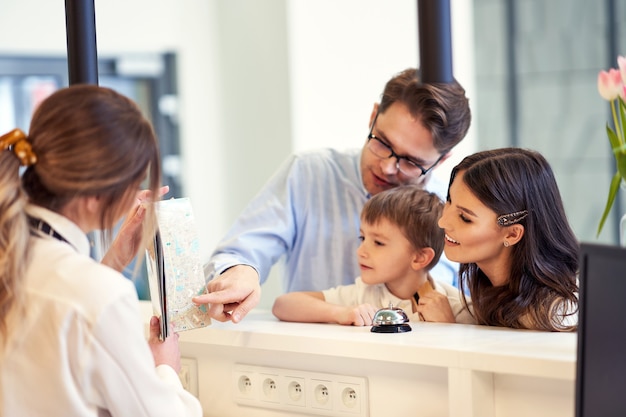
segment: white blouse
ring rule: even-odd
[[[183,389],[175,370],[165,364],[155,368],[153,357],[146,341],[136,293],[133,283],[117,272],[89,258],[89,241],[77,225],[60,215],[39,207],[29,206],[28,211],[34,217],[45,220],[67,243],[50,236],[32,236],[30,244],[32,258],[25,278],[26,296],[25,311],[13,313],[10,318],[7,344],[1,360],[0,415],[9,416],[139,416],[202,416],[200,401]]]

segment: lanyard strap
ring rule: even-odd
[[[67,240],[51,227],[48,223],[43,220],[28,216],[30,225],[33,229],[41,232],[44,234],[51,236],[56,239],[63,242],[69,243]]]

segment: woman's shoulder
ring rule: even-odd
[[[136,290],[133,283],[120,273],[98,262],[91,257],[79,254],[69,245],[63,243],[41,239],[35,239],[31,261],[27,274],[27,280],[29,288],[41,296],[54,298],[61,303],[73,304],[85,309],[95,311],[117,300],[132,297],[137,298]]]

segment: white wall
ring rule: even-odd
[[[288,15],[293,135],[293,147],[297,150],[326,146],[342,148],[363,146],[368,130],[369,117],[374,103],[378,102],[386,81],[401,70],[419,65],[417,10],[417,0],[398,0],[391,3],[378,0],[319,0],[313,1],[293,0],[287,2]],[[453,57],[454,75],[466,89],[470,98],[474,90],[472,0],[451,0],[453,36]],[[473,152],[475,145],[472,129],[468,137],[457,149],[457,155],[435,172],[447,181],[451,167],[459,161],[461,156]]]
[[[324,146],[361,147],[366,137],[370,112],[388,79],[403,68],[418,65],[417,36],[417,0],[210,0],[104,0],[96,2],[96,25],[99,56],[174,51],[178,56],[181,143],[184,189],[194,205],[203,248],[208,254],[239,212],[287,155],[293,151]],[[60,0],[3,0],[0,16],[0,53],[41,54],[66,54],[64,2]],[[473,61],[472,1],[452,0],[453,52],[454,76],[466,87],[472,106],[474,86]],[[455,157],[435,172],[447,180],[450,167],[463,155],[474,150],[473,127],[468,138],[459,146]]]
[[[298,150],[319,147],[361,147],[368,133],[370,116],[374,103],[378,102],[386,81],[401,70],[417,66],[419,61],[417,45],[417,9],[415,0],[394,1],[392,6],[387,2],[376,0],[317,0],[313,2],[304,0],[288,1],[289,55],[293,120],[294,148]]]
[[[225,195],[220,178],[221,174],[223,137],[221,130],[219,79],[217,62],[216,1],[179,0],[175,2],[164,0],[107,0],[95,2],[98,55],[105,56],[175,51],[178,55],[179,69],[181,151],[183,155],[183,179],[186,191],[191,197],[197,212],[198,224],[201,231],[203,247],[211,248],[216,239],[216,228],[220,234],[224,228],[215,225],[224,224],[225,211],[213,195]],[[0,53],[14,55],[66,55],[65,15],[65,2],[44,0],[3,0],[0,15]]]

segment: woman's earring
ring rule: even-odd
[[[504,247],[509,247],[510,245],[511,244],[507,241],[504,241]]]

